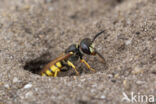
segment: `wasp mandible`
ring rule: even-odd
[[[93,43],[97,37],[103,33],[105,32],[103,31],[102,31],[98,33],[93,37],[93,39],[88,38],[84,38],[79,44],[73,44],[68,47],[63,54],[63,55],[60,56],[47,64],[40,72],[41,75],[44,76],[50,76],[57,77],[58,73],[58,72],[63,71],[63,69],[64,67],[69,68],[73,68],[76,73],[76,75],[79,75],[79,71],[78,73],[76,66],[72,63],[79,60],[80,60],[80,62],[85,64],[86,65],[89,70],[90,68],[90,70],[95,72],[95,71],[83,58],[84,54],[91,55],[98,55],[105,63],[105,60],[103,56],[96,50]]]

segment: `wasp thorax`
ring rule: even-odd
[[[65,53],[71,52],[76,53],[74,52],[78,51],[78,48],[76,44],[73,44],[69,46],[65,51]]]

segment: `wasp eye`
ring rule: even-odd
[[[91,54],[90,49],[90,45],[91,47],[92,41],[88,38],[86,38],[82,40],[80,44],[80,48],[82,52],[87,54]]]

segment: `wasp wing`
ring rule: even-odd
[[[50,68],[50,66],[51,66],[62,60],[63,60],[73,55],[73,52],[69,52],[71,53],[68,53],[61,55],[47,64],[40,72],[41,73]]]

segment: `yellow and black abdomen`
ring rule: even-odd
[[[58,72],[60,72],[62,67],[63,67],[62,63],[61,62],[57,62],[54,64],[49,63],[42,71],[41,74],[43,76],[51,76],[56,77]]]
[[[58,72],[60,72],[63,67],[66,66],[70,66],[74,68],[75,71],[75,66],[71,63],[73,62],[71,62],[67,59],[73,55],[73,52],[69,52],[69,53],[64,54],[61,56],[60,56],[47,64],[40,72],[41,75],[44,76],[48,76],[57,77]],[[78,73],[77,71],[76,73]]]

